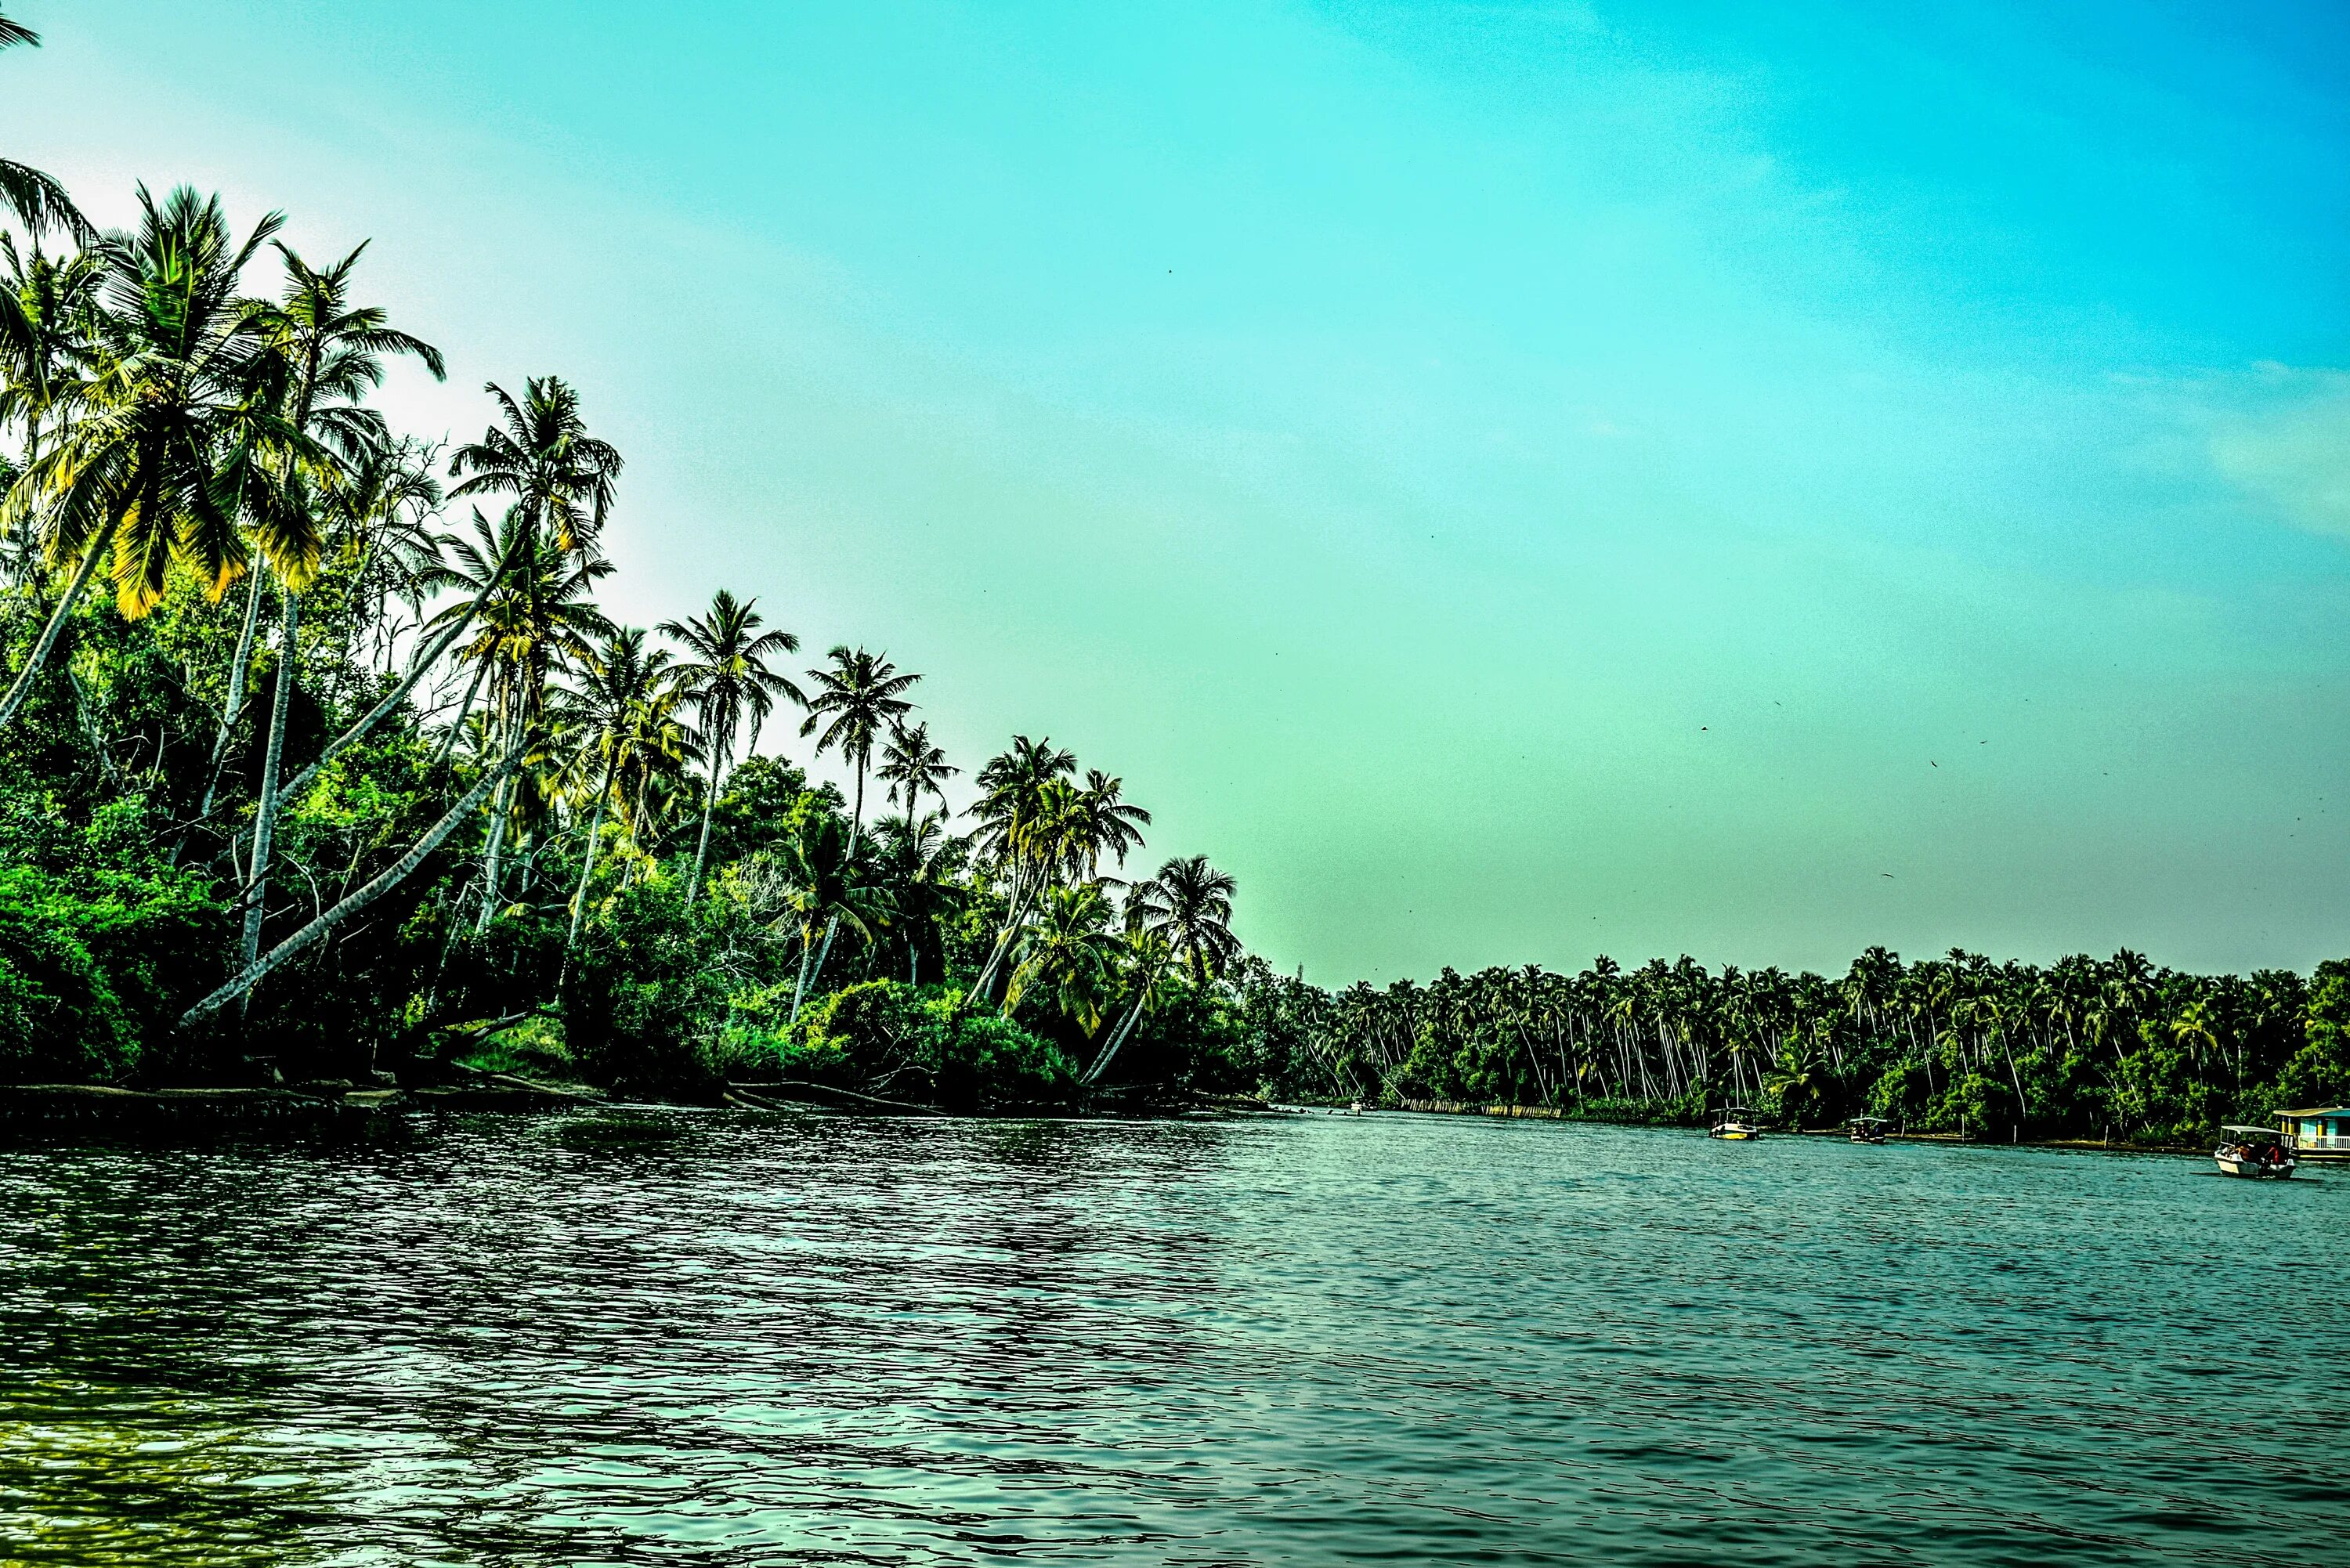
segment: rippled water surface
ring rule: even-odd
[[[1782,1139],[1739,1147],[1669,1132],[1398,1116],[1138,1124],[910,1121],[609,1111],[567,1119],[456,1119],[387,1148],[28,1149],[0,1153],[0,1563],[500,1564],[1045,1562],[2180,1563],[2264,1554],[2339,1562],[2350,1517],[2350,1169],[2279,1187],[2226,1180],[2187,1160]]]

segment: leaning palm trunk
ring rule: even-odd
[[[1090,1085],[1098,1080],[1113,1062],[1138,1022],[1149,993],[1149,984],[1146,982],[1107,1045],[1080,1080],[1082,1085]]]
[[[803,925],[803,944],[792,1009],[787,1023],[787,1028],[795,1023],[806,994],[809,980],[809,961],[813,947],[812,931]]]
[[[184,1012],[179,1022],[184,1028],[244,995],[272,971],[323,940],[337,926],[360,913],[409,877],[519,764],[526,745],[518,738],[497,765],[490,771],[398,861],[263,956],[246,964],[234,978]]]
[[[1014,903],[994,949],[967,993],[968,998],[983,999],[1002,961],[1014,942],[1033,900],[1033,891],[1024,878],[1016,887]]]
[[[441,639],[419,653],[409,674],[366,714],[323,749],[318,756],[280,789],[281,799],[298,794],[337,755],[366,736],[386,716],[400,707],[437,660],[464,632],[487,594],[476,598],[468,615],[443,633]],[[457,725],[451,729],[452,738],[464,715],[461,712]],[[466,706],[469,710],[473,695],[469,689]],[[481,677],[477,670],[475,686]]]
[[[503,779],[493,798],[491,809],[492,821],[485,862],[484,898],[475,929],[477,936],[488,929],[498,906],[501,857],[509,809],[505,786]]]
[[[436,767],[450,756],[463,730],[489,667],[486,658],[477,664],[458,712],[449,726],[432,760]]]
[[[119,518],[109,523],[88,544],[79,566],[20,671],[4,697],[0,697],[0,727],[8,724],[28,696],[34,678],[44,666],[67,621],[119,526]]]
[[[595,865],[607,802],[611,791],[615,768],[608,763],[598,794],[583,857],[583,867],[574,898],[556,990],[559,997],[567,984],[572,955],[583,923],[592,874]]]
[[[265,749],[263,777],[256,810],[251,864],[244,894],[241,963],[250,967],[257,959],[267,890],[267,880],[279,803],[278,783],[289,698],[296,673],[298,597],[290,587],[283,587],[283,630],[272,705],[272,721]]]

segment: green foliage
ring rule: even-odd
[[[189,976],[197,975],[225,933],[225,914],[193,878],[168,873],[151,877],[93,868],[69,879],[31,866],[0,867],[0,1081],[112,1081],[126,1076],[139,1065],[142,1042],[161,1036],[185,1000]]]
[[[872,1094],[961,1108],[1060,1104],[1076,1091],[1076,1068],[1058,1046],[1003,1016],[966,1009],[958,992],[921,992],[897,981],[875,981],[846,987],[803,1018],[799,1039],[778,1051],[777,1062],[785,1070]]]
[[[682,885],[665,874],[619,890],[582,939],[562,1003],[562,1019],[572,1058],[588,1081],[642,1090],[694,1089],[707,1085],[713,1075],[709,1056],[725,1016],[729,991],[716,962],[720,944],[714,921],[688,913]],[[703,911],[723,911],[724,906],[713,898],[702,906]]]

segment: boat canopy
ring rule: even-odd
[[[2226,1124],[2220,1129],[2225,1133],[2255,1135],[2271,1138],[2281,1138],[2283,1135],[2274,1127]]]
[[[1860,1126],[1880,1126],[1890,1125],[1887,1118],[1870,1116],[1850,1117],[1846,1125]]]

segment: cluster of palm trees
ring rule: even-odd
[[[1528,965],[1327,992],[1260,974],[1251,983],[1286,988],[1301,1050],[1341,1093],[1695,1115],[1729,1103],[1762,1106],[1794,1119],[1873,1113],[1950,1130],[2159,1136],[2200,1127],[2293,1086],[2311,1036],[2313,986],[2290,971],[2200,977],[2159,968],[2127,950],[2104,961],[2075,955],[2046,966],[1993,961],[1961,950],[1916,962],[1872,947],[1840,977],[1658,960],[1628,971],[1605,958],[1571,976]]]
[[[805,671],[785,668],[800,641],[734,592],[650,630],[616,625],[599,604],[622,456],[590,431],[577,390],[556,376],[485,389],[494,410],[480,438],[447,448],[396,435],[369,401],[395,359],[442,377],[443,357],[358,296],[364,245],[318,267],[284,243],[277,213],[237,235],[215,197],[139,190],[136,226],[101,234],[46,174],[0,161],[0,202],[23,234],[0,237],[0,512],[9,589],[0,729],[71,722],[109,790],[142,800],[168,826],[173,865],[215,877],[238,933],[221,983],[186,1011],[189,1023],[247,1002],[265,975],[332,942],[411,877],[431,882],[451,938],[493,939],[504,919],[560,909],[564,976],[605,900],[656,877],[680,884],[687,919],[722,887],[793,941],[793,1018],[832,978],[858,979],[899,951],[908,983],[961,981],[970,1005],[1047,1012],[1109,1061],[1174,982],[1205,992],[1234,961],[1230,879],[1193,857],[1128,885],[1119,875],[1150,820],[1112,777],[1025,737],[980,769],[967,818],[947,800],[956,769],[914,714],[919,675],[846,643]],[[847,792],[805,791],[806,806],[713,865],[713,833],[733,780],[788,708],[816,760],[837,758]],[[349,854],[339,874],[299,855],[332,818]],[[265,298],[245,280],[267,258],[283,280]],[[88,598],[101,569],[112,588],[112,620]],[[960,971],[955,930],[984,931]],[[36,40],[0,17],[0,47]],[[894,813],[868,821],[868,783]]]

